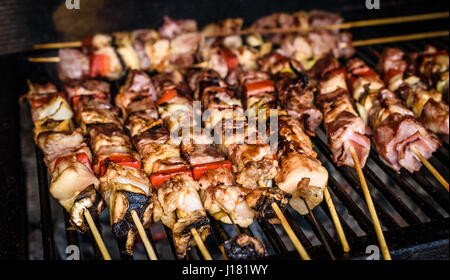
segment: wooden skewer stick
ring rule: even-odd
[[[213,260],[203,241],[200,236],[198,232],[195,228],[191,228],[191,234],[192,234],[197,245],[205,260]]]
[[[254,29],[250,28],[231,33],[207,33],[203,35],[207,38],[216,37],[223,37],[235,35],[248,35],[253,33],[266,34],[289,33],[297,32],[300,33],[304,33],[318,29],[327,29],[331,30],[346,29],[361,27],[403,23],[417,21],[431,20],[450,17],[448,12],[438,12],[436,13],[423,14],[415,15],[376,19],[364,20],[342,23],[334,25],[330,25],[314,27],[275,28],[265,29]],[[72,42],[49,43],[41,44],[37,44],[32,47],[35,49],[49,49],[73,47],[81,47],[82,43],[79,41],[74,41]]]
[[[68,48],[72,47],[75,48],[83,46],[81,41],[73,41],[71,42],[65,42],[53,43],[35,44],[33,47],[33,49],[49,49],[64,48]]]
[[[434,167],[417,149],[416,147],[412,146],[411,148],[413,151],[419,158],[426,167],[432,174],[444,187],[448,192],[449,190],[449,184],[443,177]]]
[[[226,213],[228,217],[232,223],[233,227],[238,234],[239,236],[241,233],[241,232],[239,228],[236,224],[235,222],[229,214],[230,213]]]
[[[302,259],[305,260],[311,260],[310,256],[309,255],[292,229],[278,205],[274,202],[271,205],[277,216],[280,220],[283,227],[294,245]]]
[[[306,201],[302,198],[302,199],[306,206],[310,215],[311,215],[313,221],[315,226],[316,227],[323,242],[332,260],[336,260],[336,259],[330,245],[329,244],[322,229],[319,224],[313,212],[310,208]]]
[[[438,37],[449,36],[449,31],[447,30],[441,30],[443,31],[428,32],[411,34],[405,35],[393,36],[377,38],[367,39],[363,40],[353,41],[352,44],[355,47],[380,44],[414,40],[415,40]]]
[[[372,218],[372,220],[376,233],[381,249],[383,256],[385,260],[391,260],[390,253],[386,242],[384,236],[378,217],[376,212],[370,192],[365,179],[364,175],[360,166],[358,157],[353,147],[350,145],[350,150],[358,176],[359,177],[364,194],[367,205]]]
[[[111,260],[111,257],[106,247],[100,234],[92,217],[89,211],[85,209],[84,214],[84,216],[88,224],[94,238],[102,255],[104,260]]]
[[[344,252],[349,252],[350,248],[343,229],[338,215],[336,210],[332,199],[327,187],[326,187],[324,191],[324,195],[326,203],[329,209],[331,217],[336,229],[339,238]]]
[[[366,20],[357,21],[344,23],[333,25],[329,25],[313,27],[306,27],[280,28],[258,29],[253,29],[251,28],[232,33],[215,33],[205,34],[205,38],[212,37],[222,37],[234,35],[248,35],[253,33],[266,34],[293,33],[306,33],[315,30],[326,29],[330,30],[349,29],[359,27],[374,26],[391,24],[404,23],[416,21],[421,21],[445,18],[449,18],[449,12],[436,12],[438,13],[422,14],[409,16],[405,16],[386,18]]]
[[[28,60],[29,62],[40,63],[56,63],[60,62],[60,58],[58,57],[29,57]]]
[[[148,255],[151,260],[157,260],[157,257],[153,248],[150,242],[143,226],[140,220],[136,211],[132,209],[131,214],[132,218],[138,230],[138,232],[143,242],[145,248]]]
[[[374,45],[378,44],[389,43],[404,41],[416,40],[429,38],[442,37],[450,35],[448,30],[442,30],[444,31],[427,32],[423,33],[419,33],[404,35],[384,37],[353,41],[352,44],[355,47],[370,45]],[[29,62],[40,63],[58,63],[61,59],[58,57],[29,57],[28,60]],[[195,66],[199,68],[205,68],[205,63],[201,62],[195,65]],[[345,47],[346,43],[342,43],[340,47]]]
[[[271,206],[280,221],[288,236],[303,260],[311,260],[310,256],[309,255],[292,229],[281,210],[278,205],[274,202],[272,202]],[[263,180],[259,180],[258,185],[263,188],[267,187]]]

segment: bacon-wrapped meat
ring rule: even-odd
[[[402,166],[410,172],[418,171],[422,165],[420,160],[411,148],[413,145],[425,158],[429,158],[434,151],[440,146],[440,142],[436,136],[430,133],[414,118],[414,114],[403,105],[401,101],[395,94],[385,88],[381,92],[378,100],[369,113],[369,123],[373,129],[374,133],[373,139],[378,152],[381,158],[385,163],[398,172],[399,172]]]
[[[316,103],[324,115],[324,124],[329,140],[329,145],[333,155],[333,161],[339,165],[347,165],[354,168],[354,162],[350,151],[350,147],[354,148],[360,162],[360,166],[364,166],[370,150],[370,140],[366,135],[366,127],[363,120],[357,114],[353,107],[353,101],[347,90],[345,69],[340,68],[332,71],[321,81],[319,87],[320,93],[316,98]]]

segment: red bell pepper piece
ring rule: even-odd
[[[166,103],[172,99],[178,96],[178,92],[174,89],[168,89],[170,90],[166,90],[163,94],[156,102],[156,104],[157,106],[161,104]]]
[[[164,182],[177,175],[185,174],[191,177],[193,177],[190,169],[186,167],[182,168],[162,171],[154,173],[150,176],[150,180],[153,186],[158,187],[160,187]]]
[[[102,176],[106,173],[107,168],[106,163],[108,161],[113,162],[119,165],[126,166],[134,168],[139,169],[141,168],[141,164],[140,161],[136,160],[133,156],[120,154],[112,154],[114,155],[110,155],[99,163],[97,168],[96,173]]]
[[[402,72],[396,69],[390,69],[384,76],[384,81],[387,85],[391,79],[398,74]]]
[[[100,76],[105,77],[108,73],[109,71],[110,59],[108,55],[100,54],[94,54],[91,56],[90,69],[90,77],[93,78]]]
[[[228,70],[234,69],[234,68],[238,67],[239,64],[237,56],[228,48],[222,48],[223,56],[227,64]]]
[[[69,157],[75,156],[77,161],[83,164],[93,173],[92,166],[91,168],[91,163],[87,154],[83,152],[79,152],[81,153],[71,154],[57,158],[53,166],[53,171],[59,163],[64,159],[71,158]]]
[[[251,96],[257,95],[266,92],[271,92],[275,91],[273,83],[271,80],[262,80],[264,81],[250,82],[245,84],[246,94],[247,98]]]
[[[208,170],[214,170],[219,168],[222,167],[226,168],[231,169],[231,162],[227,160],[223,160],[225,161],[221,161],[215,162],[202,164],[196,165],[192,167],[192,172],[195,179],[197,180],[202,177],[203,174]]]

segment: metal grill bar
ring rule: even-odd
[[[48,186],[47,170],[43,163],[43,155],[39,148],[36,145],[35,149],[37,161],[38,180],[39,186],[39,190],[41,222],[41,226],[43,246],[44,259],[55,260],[56,258],[55,247],[55,243],[53,233],[52,212],[51,214],[50,200]]]

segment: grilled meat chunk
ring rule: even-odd
[[[275,85],[277,92],[280,105],[287,113],[300,120],[303,128],[309,135],[314,135],[315,129],[319,126],[322,121],[323,116],[319,109],[318,110],[314,104],[314,89],[307,86],[307,77],[296,77],[292,74],[288,73],[279,73],[275,78]]]
[[[189,176],[185,175],[177,175],[163,183],[157,190],[157,197],[162,209],[161,215],[159,218],[165,225],[172,229],[176,249],[178,258],[183,258],[188,250],[195,244],[191,232],[191,228],[195,228],[198,232],[204,241],[210,233],[210,224],[198,193],[199,187],[198,183]]]
[[[259,240],[246,234],[241,234],[236,236],[231,239],[224,242],[223,247],[226,255],[228,259],[235,260],[256,260],[264,257],[265,253],[265,247],[263,243]]]
[[[357,114],[353,107],[353,101],[346,88],[345,69],[338,69],[329,73],[320,84],[320,93],[316,98],[316,103],[324,115],[324,124],[329,140],[329,145],[333,155],[333,161],[339,165],[347,165],[354,168],[354,163],[350,151],[350,147],[354,148],[360,162],[360,167],[364,166],[370,150],[370,140],[366,135],[366,127],[364,122]]]
[[[152,219],[153,211],[153,192],[148,178],[145,173],[138,169],[113,163],[109,163],[106,172],[100,179],[100,191],[107,206],[110,212],[110,221],[115,237],[120,240],[125,241],[125,253],[131,255],[137,230],[136,226],[132,219],[131,214],[132,209],[136,211],[144,227],[148,227]]]
[[[205,190],[203,200],[204,207],[214,218],[228,224],[236,223],[238,225],[245,228],[252,224],[255,215],[254,210],[247,205],[246,198],[246,194],[241,187],[234,185],[225,185],[221,184],[216,186],[212,186]]]
[[[272,203],[276,203],[283,212],[288,202],[288,195],[279,188],[275,187],[261,187],[251,190],[247,189],[243,189],[247,194],[246,201],[249,207],[255,210],[256,214],[256,218],[259,220],[266,220],[270,223],[279,224],[280,222],[271,206]]]
[[[395,94],[385,88],[380,94],[380,97],[369,113],[369,122],[374,131],[374,141],[381,159],[398,173],[402,166],[410,172],[418,171],[422,165],[420,160],[411,149],[412,145],[426,158],[430,158],[432,154],[440,146],[440,142],[436,136],[430,133],[414,118],[414,114],[403,105],[400,100]]]

